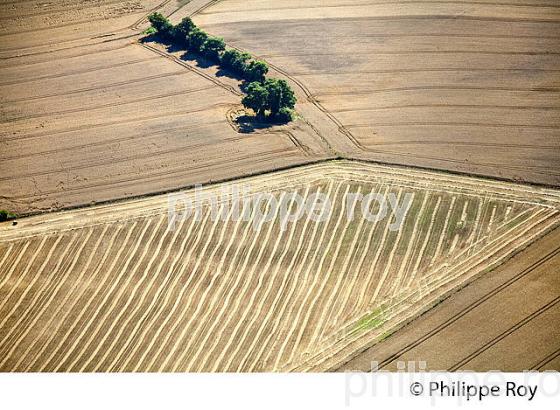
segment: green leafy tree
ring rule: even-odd
[[[237,59],[240,54],[241,53],[234,49],[227,49],[223,54],[221,58],[221,64],[223,68],[229,69],[233,69],[233,66],[236,59]]]
[[[268,64],[263,61],[257,61],[251,61],[247,66],[245,71],[246,73],[246,77],[248,81],[254,81],[263,82],[265,81],[265,77],[269,70]]]
[[[253,110],[256,114],[259,119],[264,119],[266,114],[266,110],[268,107],[269,96],[268,91],[261,83],[257,82],[253,82],[248,85],[247,90],[247,95],[242,99],[242,103],[245,107]]]
[[[211,60],[219,62],[222,53],[225,49],[225,43],[223,39],[218,37],[209,37],[205,42],[202,47],[202,51],[205,56]]]
[[[207,33],[202,30],[198,28],[196,28],[190,33],[189,40],[189,44],[192,51],[200,53],[202,50],[203,46],[207,40],[209,38],[208,37]]]
[[[233,70],[240,75],[245,76],[248,63],[248,62],[251,58],[251,54],[244,52],[240,52],[235,60],[233,64]]]
[[[173,26],[168,19],[161,14],[156,12],[148,16],[148,19],[152,26],[163,38],[168,40],[172,39],[174,30]]]
[[[276,115],[275,120],[282,123],[287,123],[291,122],[294,118],[294,114],[293,109],[288,108],[286,107],[282,107]]]
[[[175,42],[182,45],[187,46],[189,45],[189,40],[191,32],[197,28],[196,26],[190,17],[184,17],[181,22],[174,27],[173,33]]]
[[[281,79],[267,79],[264,84],[264,86],[268,92],[268,106],[272,117],[276,117],[282,108],[293,109],[297,101],[295,94],[286,81]]]
[[[251,58],[250,54],[233,49],[227,49],[223,54],[221,58],[221,63],[222,67],[228,69],[237,74],[241,76],[246,77],[248,66],[248,62]]]

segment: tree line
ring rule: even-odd
[[[254,59],[249,53],[243,52],[227,47],[223,38],[211,36],[195,25],[191,18],[184,18],[178,25],[173,25],[166,17],[159,13],[153,13],[147,18],[151,24],[148,34],[157,33],[161,40],[200,55],[217,64],[245,80],[248,84],[245,88],[246,95],[242,98],[242,104],[247,108],[253,110],[260,121],[289,122],[294,118],[293,110],[297,101],[293,91],[285,80],[273,78],[266,78],[269,68],[266,62]]]

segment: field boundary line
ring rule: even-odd
[[[488,292],[485,295],[461,310],[450,318],[433,329],[421,337],[406,346],[379,363],[379,369],[381,369],[390,363],[437,334],[452,324],[477,307],[481,305],[522,278],[526,276],[545,263],[560,253],[560,247],[558,247],[524,269],[512,278]]]

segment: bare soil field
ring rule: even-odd
[[[150,45],[137,43],[138,32],[124,26],[103,11],[107,9],[139,21],[156,3],[142,2],[142,6],[128,8],[134,2],[94,1],[85,6],[79,1],[51,2],[28,1],[1,5],[6,9],[6,35],[0,29],[0,54],[10,44],[19,46],[16,52],[6,51],[7,57],[0,62],[0,170],[0,208],[20,214],[33,213],[171,190],[206,182],[231,178],[324,158],[326,150],[312,128],[301,120],[287,127],[275,127],[251,133],[240,133],[227,115],[240,105],[239,82],[220,79],[210,70]],[[113,32],[128,30],[126,35],[96,39],[90,28],[97,27],[98,20],[111,23]],[[33,25],[43,29],[21,32],[16,24],[7,24],[9,15],[33,16]],[[27,47],[24,40],[35,36],[42,41],[48,40],[53,47]],[[87,34],[89,38],[71,42],[65,37],[68,32]],[[73,27],[75,22],[83,20],[86,26]],[[50,33],[50,26],[63,34]],[[92,21],[90,12],[99,14]],[[32,22],[25,17],[24,21],[28,26]]]
[[[417,370],[420,361],[425,362],[427,370],[513,371],[518,372],[526,370],[560,370],[560,328],[556,325],[560,319],[560,285],[558,271],[560,264],[560,229],[556,229],[501,266],[462,289],[439,305],[394,334],[369,349],[341,367],[340,371],[371,371],[371,363],[376,361],[380,370],[402,370],[403,364],[408,367],[410,362]]]
[[[325,193],[333,205],[330,217],[322,223],[303,217],[282,229],[277,207],[270,221],[256,220],[254,207],[248,220],[232,217],[233,209],[226,200],[217,203],[224,218],[215,218],[205,202],[198,220],[193,215],[176,221],[177,230],[168,230],[168,199],[165,195],[91,208],[25,218],[15,228],[5,223],[0,229],[0,371],[323,371],[338,367],[355,354],[384,337],[385,333],[423,312],[456,287],[488,271],[560,223],[559,195],[556,191],[435,173],[343,161],[334,161],[239,180],[239,185],[249,187],[248,199],[265,192],[271,193],[262,204],[267,209],[293,191],[307,199],[316,193]],[[396,195],[398,203],[409,193],[413,198],[399,229],[392,230],[393,216],[372,222],[361,216],[357,203],[347,200],[347,193]],[[206,194],[224,192],[224,184],[204,188]],[[192,190],[184,194],[197,201]],[[356,218],[346,217],[352,209]]]
[[[322,1],[222,0],[203,10],[194,20],[211,33],[225,37],[227,42],[255,53],[282,71],[299,88],[300,95],[327,112],[333,122],[340,126],[343,134],[324,133],[341,155],[486,175],[515,180],[560,185],[560,97],[560,6],[554,1],[516,1],[505,3],[489,0],[477,2],[388,1],[366,0]]]
[[[85,1],[71,0],[53,1],[33,0],[25,1],[8,1],[0,3],[1,12],[0,17],[0,55],[17,54],[27,52],[31,49],[43,46],[50,47],[60,47],[75,41],[83,41],[95,39],[106,39],[117,35],[121,36],[135,34],[134,29],[144,21],[146,15],[163,4],[176,1],[150,0],[91,0]]]

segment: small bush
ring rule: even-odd
[[[237,58],[234,62],[233,68],[235,72],[239,74],[240,75],[245,76],[247,68],[248,62],[251,58],[251,54],[244,52],[239,52]]]
[[[199,29],[200,28],[196,28],[190,33],[189,37],[189,41],[190,49],[195,52],[200,53],[202,50],[203,46],[207,40],[208,36],[204,31]]]
[[[245,76],[248,81],[254,81],[263,82],[265,81],[265,77],[269,70],[268,66],[265,62],[256,60],[258,61],[251,61],[247,66],[245,70]]]
[[[7,220],[15,219],[16,217],[16,215],[5,210],[0,210],[0,222],[9,221]]]
[[[190,34],[197,28],[191,18],[187,17],[174,27],[173,32],[173,38],[175,43],[188,47],[189,45]]]
[[[268,91],[261,83],[257,82],[253,82],[248,85],[247,90],[247,95],[242,99],[242,103],[245,107],[250,109],[254,111],[260,120],[264,120],[265,116],[266,110],[268,106],[267,102],[269,97]]]
[[[293,110],[296,100],[293,92],[285,80],[275,79],[268,79],[263,83],[256,81],[249,84],[246,91],[246,95],[242,100],[242,104],[255,112],[258,119],[262,121],[266,119],[266,112],[270,113],[268,119],[273,122],[287,123],[293,120]]]
[[[247,62],[251,59],[251,55],[247,53],[243,53],[238,51],[234,49],[227,49],[223,54],[221,58],[221,64],[223,68],[229,69],[238,75],[245,76],[247,67]]]
[[[157,33],[161,35],[163,39],[168,40],[173,40],[174,28],[168,19],[164,17],[161,13],[154,13],[147,17],[152,26],[157,32]]]
[[[280,111],[283,108],[293,109],[297,100],[293,91],[285,80],[272,78],[266,80],[264,84],[268,91],[269,95],[268,108],[271,112],[271,116],[275,117]]]
[[[237,58],[238,54],[240,54],[237,50],[231,49],[227,49],[223,54],[221,58],[221,64],[223,68],[229,69],[233,69],[233,66],[234,62]]]

